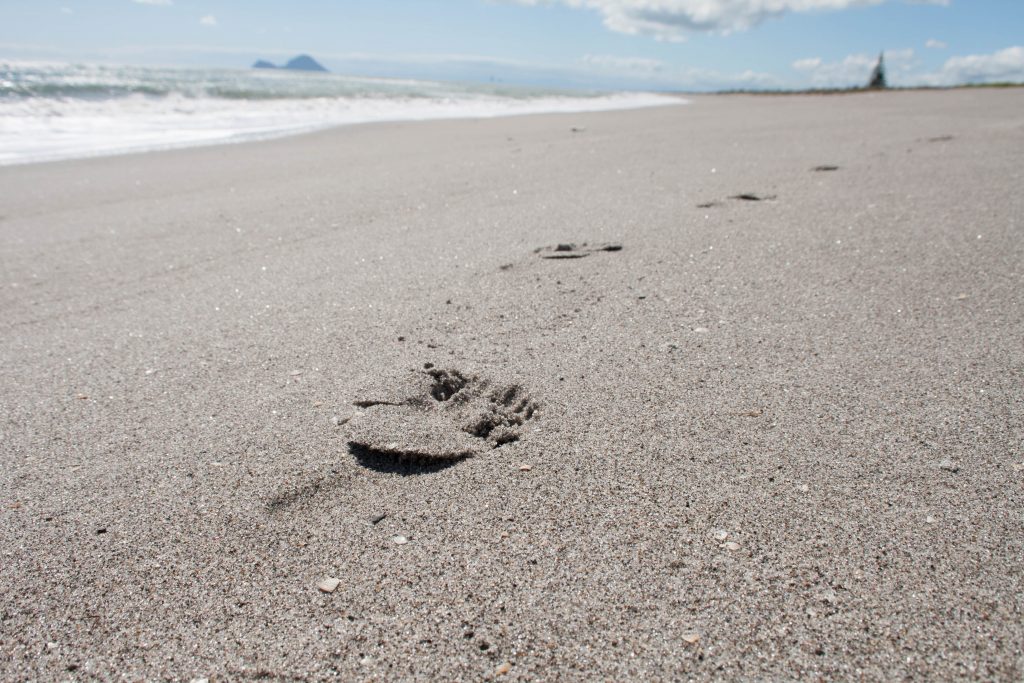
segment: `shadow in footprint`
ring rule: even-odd
[[[443,460],[419,461],[408,458],[398,457],[393,453],[368,447],[355,442],[349,442],[349,451],[360,465],[380,473],[391,474],[397,474],[403,476],[412,476],[435,473],[454,465],[460,460]]]

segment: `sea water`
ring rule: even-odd
[[[341,125],[371,122],[452,118],[476,118],[547,112],[582,112],[676,104],[684,100],[667,94],[589,92],[426,81],[352,77],[336,74],[265,70],[194,69],[0,61],[0,165],[267,138]]]

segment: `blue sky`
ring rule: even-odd
[[[890,82],[901,85],[1024,80],[1024,0],[360,0],[229,1],[225,0],[4,0],[0,6],[0,59],[33,59],[244,68],[257,58],[281,61],[300,52],[309,53],[334,71],[365,75],[441,78],[593,87],[700,90],[741,87],[843,86],[863,83],[879,50],[886,50]]]

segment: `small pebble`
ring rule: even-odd
[[[406,536],[400,535],[394,535],[391,540],[396,544],[401,545],[408,544],[409,540]]]
[[[959,471],[959,466],[950,459],[945,459],[940,461],[938,465],[941,469],[954,473]]]
[[[709,332],[708,328],[702,327],[698,327],[693,329],[693,332],[701,334]]]
[[[701,636],[698,632],[690,632],[682,635],[682,640],[688,644],[694,645],[700,640]]]
[[[303,370],[294,370],[289,373],[289,375],[294,377],[295,376],[299,376],[303,374]]]
[[[936,518],[930,515],[925,518],[926,523],[932,524],[936,522]]]
[[[716,540],[720,541],[724,541],[728,538],[729,534],[726,530],[716,530],[713,535]]]
[[[809,485],[805,484],[804,484],[799,487],[799,490],[804,493],[810,492],[809,491]]]
[[[508,673],[511,669],[511,663],[505,662],[495,669],[495,675],[503,675]]]
[[[729,541],[724,544],[724,547],[728,550],[735,551],[740,549],[740,544],[733,541]]]
[[[341,582],[340,579],[332,577],[328,577],[320,581],[318,585],[319,590],[325,593],[332,593],[337,589]]]
[[[372,516],[370,519],[371,524],[375,525],[381,522],[387,517],[387,513],[380,513]]]
[[[532,470],[532,465],[524,464],[519,467],[519,470],[523,472],[527,472],[531,470]]]

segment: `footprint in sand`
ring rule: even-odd
[[[778,197],[774,194],[768,195],[761,195],[754,193],[746,192],[730,196],[729,199],[744,201],[758,202],[761,201],[772,201]]]
[[[554,246],[541,247],[533,251],[541,256],[541,258],[548,259],[573,259],[582,258],[598,252],[614,252],[621,251],[623,247],[618,243],[599,243],[587,244],[561,243]]]
[[[427,363],[424,370],[411,372],[390,386],[369,389],[355,404],[361,411],[347,423],[350,450],[362,464],[379,469],[395,462],[432,466],[444,466],[518,440],[524,424],[536,415],[538,406],[520,385],[498,383],[453,369],[440,370]]]
[[[729,196],[728,199],[749,202],[773,201],[777,199],[777,195],[773,194],[758,194],[749,192],[745,192]],[[723,202],[712,200],[696,204],[697,208],[709,208],[721,206]]]

